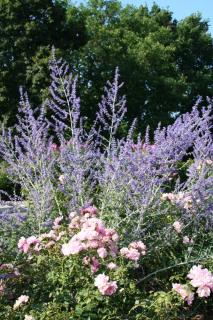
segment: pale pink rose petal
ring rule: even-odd
[[[107,264],[107,268],[111,270],[113,270],[117,269],[117,265],[115,263],[111,262],[112,263]]]
[[[207,286],[202,286],[204,287],[199,287],[196,292],[197,292],[198,296],[201,297],[209,297],[211,293],[211,289]]]
[[[16,301],[13,307],[14,311],[15,310],[21,306],[21,305],[26,304],[29,300],[29,296],[25,295],[21,295]]]
[[[108,253],[107,255],[107,250],[106,249],[102,247],[103,248],[99,248],[97,251],[97,252],[99,256],[99,257],[103,259],[107,257]]]
[[[173,226],[175,230],[177,233],[181,233],[181,232],[183,228],[183,224],[181,222],[177,221],[176,220],[173,224]]]

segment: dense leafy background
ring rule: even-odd
[[[72,69],[79,74],[79,89],[81,97],[83,112],[88,118],[88,122],[93,120],[105,81],[111,78],[115,67],[119,66],[128,102],[127,122],[137,117],[139,121],[140,128],[144,129],[148,123],[154,128],[159,121],[166,125],[171,122],[175,115],[189,111],[193,102],[198,95],[207,96],[212,96],[213,92],[212,80],[213,72],[213,44],[211,36],[208,32],[208,23],[198,14],[194,14],[179,22],[173,18],[172,13],[155,5],[150,10],[145,6],[135,7],[130,5],[123,8],[118,0],[90,0],[86,5],[76,6],[67,1],[37,0],[0,0],[0,108],[1,120],[9,115],[9,124],[14,123],[19,97],[19,86],[27,87],[33,104],[36,105],[47,97],[47,89],[49,85],[48,70],[48,64],[51,48],[54,44],[57,53],[68,61]]]

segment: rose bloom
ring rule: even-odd
[[[147,251],[146,245],[141,241],[137,241],[130,243],[129,247],[132,248],[136,249],[140,252],[141,252],[142,255],[145,255],[146,253],[146,249]]]
[[[13,307],[14,311],[15,310],[20,306],[27,303],[29,299],[29,296],[25,295],[21,295],[16,301]]]
[[[97,231],[92,230],[88,229],[88,230],[87,229],[83,230],[82,230],[72,238],[83,241],[86,240],[97,240],[99,237],[99,235]]]
[[[190,282],[193,287],[197,287],[198,288],[197,292],[199,297],[206,297],[210,296],[212,290],[213,293],[213,276],[211,272],[207,269],[202,268],[201,264],[197,266],[193,266],[190,270],[188,275],[187,276],[187,277],[192,280]]]
[[[18,242],[18,248],[19,250],[25,252],[23,253],[27,253],[29,249],[29,245],[25,237],[21,237],[19,241]]]
[[[5,263],[0,265],[0,270],[9,269],[9,270],[13,270],[14,268],[13,264],[9,263]]]
[[[189,304],[187,305],[191,305],[194,299],[194,294],[190,289],[188,286],[179,284],[178,283],[174,283],[173,285],[172,283],[173,290],[177,292],[182,298],[184,300]]]
[[[107,250],[106,249],[102,247],[103,248],[99,248],[97,251],[97,252],[99,256],[99,257],[103,259],[107,257]]]
[[[83,223],[82,229],[93,230],[98,232],[99,233],[105,232],[105,227],[101,219],[95,218],[89,218],[89,220],[88,218],[84,224]]]
[[[119,240],[119,235],[115,232],[112,236],[112,240],[115,242],[118,242]]]
[[[202,286],[197,289],[197,293],[199,297],[209,297],[211,293],[211,289],[207,286]]]
[[[129,250],[127,247],[124,247],[120,249],[120,253],[122,256],[126,256],[128,254]]]
[[[183,224],[181,222],[177,221],[176,220],[173,224],[173,226],[175,230],[177,233],[181,233],[181,232],[183,228]]]
[[[91,217],[96,215],[98,210],[95,206],[89,206],[81,210],[81,214],[89,214],[88,217],[92,216]]]
[[[70,223],[68,227],[70,228],[68,229],[79,229],[80,227],[80,218],[78,216],[74,216],[76,217],[72,218]]]
[[[53,229],[57,229],[60,228],[60,224],[63,219],[63,218],[64,217],[60,216],[56,218],[55,219],[53,223]]]
[[[175,197],[176,196],[172,193],[163,193],[161,197],[161,200],[167,200],[174,201]]]
[[[69,219],[72,220],[73,218],[77,216],[77,212],[73,212],[75,211],[69,213]]]
[[[90,259],[91,261],[90,257],[86,256],[85,256],[82,261],[83,265],[89,265],[90,263]]]
[[[107,264],[107,268],[111,270],[113,270],[117,269],[117,265],[115,263],[111,262],[112,263]]]
[[[138,250],[133,248],[130,248],[129,251],[126,256],[128,259],[135,261],[139,260],[140,256],[140,254]]]
[[[34,236],[32,236],[28,238],[23,237],[22,236],[18,242],[18,248],[19,250],[25,252],[23,253],[27,253],[29,250],[31,245],[35,245],[39,243],[40,243],[39,239],[38,239]]]
[[[104,274],[99,274],[95,279],[95,286],[98,287],[99,290],[102,295],[109,295],[109,296],[113,294],[117,291],[117,286],[116,281],[109,281],[109,276],[107,276]]]
[[[122,248],[120,251],[121,255],[130,260],[136,261],[139,260],[140,256],[140,252],[136,249],[132,248],[128,249],[129,248]]]
[[[117,284],[116,281],[110,281],[112,282],[108,282],[104,287],[99,288],[99,290],[102,295],[106,295],[110,296],[114,294],[117,290],[118,286],[117,288]]]
[[[42,248],[41,244],[39,243],[35,244],[35,245],[33,249],[35,252],[39,252]]]
[[[183,244],[193,244],[193,240],[191,238],[190,240],[188,236],[184,236],[183,239]]]
[[[107,276],[104,274],[98,274],[100,275],[96,276],[95,281],[95,283],[94,283],[96,287],[100,287],[106,285],[109,280],[109,276]]]
[[[62,253],[66,256],[73,254],[77,254],[85,248],[83,244],[79,241],[72,241],[72,240],[67,243],[68,244],[63,244],[61,249]]]

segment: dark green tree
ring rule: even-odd
[[[86,114],[90,117],[96,113],[98,100],[103,90],[103,86],[107,79],[112,77],[112,73],[117,65],[119,66],[122,79],[125,84],[124,90],[127,94],[128,108],[127,120],[131,121],[136,116],[139,120],[140,129],[147,127],[148,122],[154,128],[160,120],[163,125],[170,123],[177,114],[190,110],[198,95],[207,96],[213,96],[212,82],[213,78],[213,44],[211,36],[208,32],[208,23],[202,19],[199,14],[193,15],[179,22],[173,19],[171,12],[160,8],[155,4],[149,12],[147,6],[141,6],[137,8],[133,6],[122,7],[119,1],[113,0],[90,0],[85,8],[86,12],[86,24],[88,39],[87,43],[83,46],[70,57],[70,62],[81,72],[81,91],[82,101]]]
[[[40,0],[0,0],[0,92],[0,114],[10,113],[11,118],[14,118],[19,97],[19,86],[28,87],[31,98],[34,103],[39,103],[44,95],[45,89],[49,84],[48,67],[48,62],[50,55],[52,45],[59,49],[61,55],[64,56],[72,50],[77,50],[81,45],[85,43],[85,31],[84,22],[78,9],[74,7],[70,7],[68,16],[68,5],[66,1]]]

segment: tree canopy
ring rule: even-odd
[[[72,10],[72,15],[67,16],[68,4],[64,1],[40,0],[0,0],[0,67],[1,71],[0,78],[0,103],[1,115],[9,112],[13,118],[18,103],[19,95],[19,86],[27,87],[32,95],[32,100],[36,103],[40,102],[43,96],[43,92],[48,85],[48,61],[50,56],[51,48],[53,45],[60,50],[63,55],[68,51],[75,50],[79,48],[84,42],[85,38],[84,21],[82,21],[78,9]]]
[[[79,74],[79,91],[84,113],[91,121],[97,110],[97,103],[102,93],[105,82],[112,78],[115,68],[119,67],[122,80],[125,84],[123,88],[127,95],[128,106],[127,122],[131,122],[137,116],[140,129],[144,129],[149,123],[153,128],[159,121],[164,125],[170,123],[175,116],[190,110],[198,95],[213,97],[213,40],[208,30],[208,22],[202,19],[201,14],[193,14],[181,21],[175,20],[171,12],[154,4],[150,11],[147,6],[134,7],[129,5],[124,7],[116,0],[91,0],[85,5],[76,6],[65,1],[37,0],[0,0],[0,34],[1,38],[0,47],[0,101],[1,115],[15,112],[18,102],[18,87],[22,85],[28,87],[33,103],[38,104],[46,97],[48,84],[48,60],[50,56],[51,48],[54,44],[57,53],[64,57],[69,63],[73,71]]]

